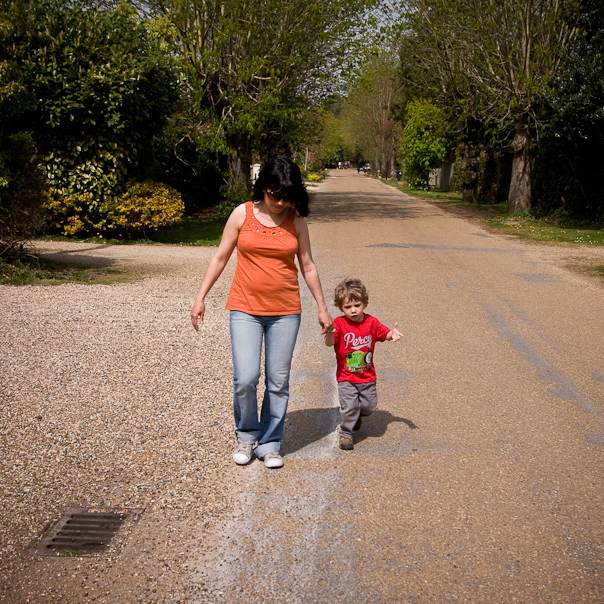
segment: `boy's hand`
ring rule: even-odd
[[[333,323],[327,328],[325,335],[325,344],[329,347],[331,347],[335,345],[335,341],[334,337],[335,331],[336,331]]]
[[[390,334],[391,336],[390,341],[394,342],[404,337],[402,333],[398,331],[397,326],[398,326],[398,322],[396,322],[393,329],[391,330]]]

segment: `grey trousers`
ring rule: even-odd
[[[377,395],[376,382],[362,383],[338,382],[338,388],[340,407],[341,420],[340,431],[340,436],[349,438],[353,438],[353,429],[360,416],[367,416],[375,411],[377,404]]]

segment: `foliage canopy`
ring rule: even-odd
[[[23,114],[23,128],[28,126],[33,130],[39,150],[44,156],[48,182],[55,196],[90,193],[97,204],[103,204],[115,199],[120,193],[127,176],[133,176],[140,158],[151,144],[153,136],[166,122],[178,99],[178,81],[173,59],[161,49],[158,41],[144,22],[137,21],[133,12],[122,5],[112,12],[83,8],[74,2],[68,6],[57,0],[37,0],[24,15],[23,27],[16,39],[23,76],[32,101],[32,109]]]
[[[317,98],[326,92],[343,68],[343,63],[349,55],[347,50],[358,36],[363,17],[370,3],[359,0],[151,0],[145,3],[157,14],[166,15],[175,28],[179,52],[185,61],[191,98],[198,118],[197,128],[219,134],[228,155],[232,189],[237,189],[236,183],[249,184],[249,169],[253,152],[271,156],[270,142],[281,137],[294,127],[299,118]]]
[[[562,19],[562,3],[557,0],[407,0],[405,19],[407,30],[402,39],[403,75],[453,110],[466,143],[476,144],[475,130],[490,131],[491,136],[507,139],[514,158],[509,198],[509,211],[531,211],[531,184],[537,137],[542,126],[543,98],[559,69],[561,55],[573,38],[573,30]]]
[[[602,224],[604,220],[604,197],[600,176],[602,159],[604,155],[604,38],[604,5],[597,0],[585,0],[574,10],[566,12],[565,17],[568,26],[577,31],[576,40],[562,58],[559,73],[546,97],[551,117],[551,125],[545,132],[537,159],[535,181],[534,185],[537,210],[541,213],[551,215],[565,221],[590,221]]]

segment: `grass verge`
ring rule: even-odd
[[[555,224],[545,219],[536,218],[530,215],[508,215],[506,203],[479,202],[475,204],[469,204],[461,201],[461,194],[445,192],[436,189],[428,191],[413,190],[407,185],[390,181],[382,181],[410,195],[428,200],[451,212],[466,218],[481,222],[487,226],[522,239],[539,242],[550,243],[563,243],[593,246],[604,246],[604,229],[589,227],[568,226],[563,224]]]
[[[525,215],[510,215],[506,213],[486,220],[487,225],[506,233],[516,236],[522,239],[540,242],[555,243],[566,243],[595,246],[604,246],[604,229],[597,229],[586,227],[579,228],[552,224],[545,220]]]
[[[416,197],[433,200],[435,199],[442,200],[446,200],[461,201],[462,197],[460,193],[446,191],[438,189],[422,190],[413,189],[407,185],[399,182],[388,180],[381,180],[386,184],[398,189],[411,196]]]
[[[151,240],[156,243],[201,246],[216,246],[219,244],[224,227],[225,221],[212,218],[195,216],[186,218],[178,224],[168,229],[165,229],[156,233],[151,236]]]

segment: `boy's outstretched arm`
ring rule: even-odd
[[[398,326],[398,322],[396,322],[392,330],[387,334],[386,339],[387,341],[391,341],[394,342],[404,337],[402,333],[398,331],[397,326]]]

